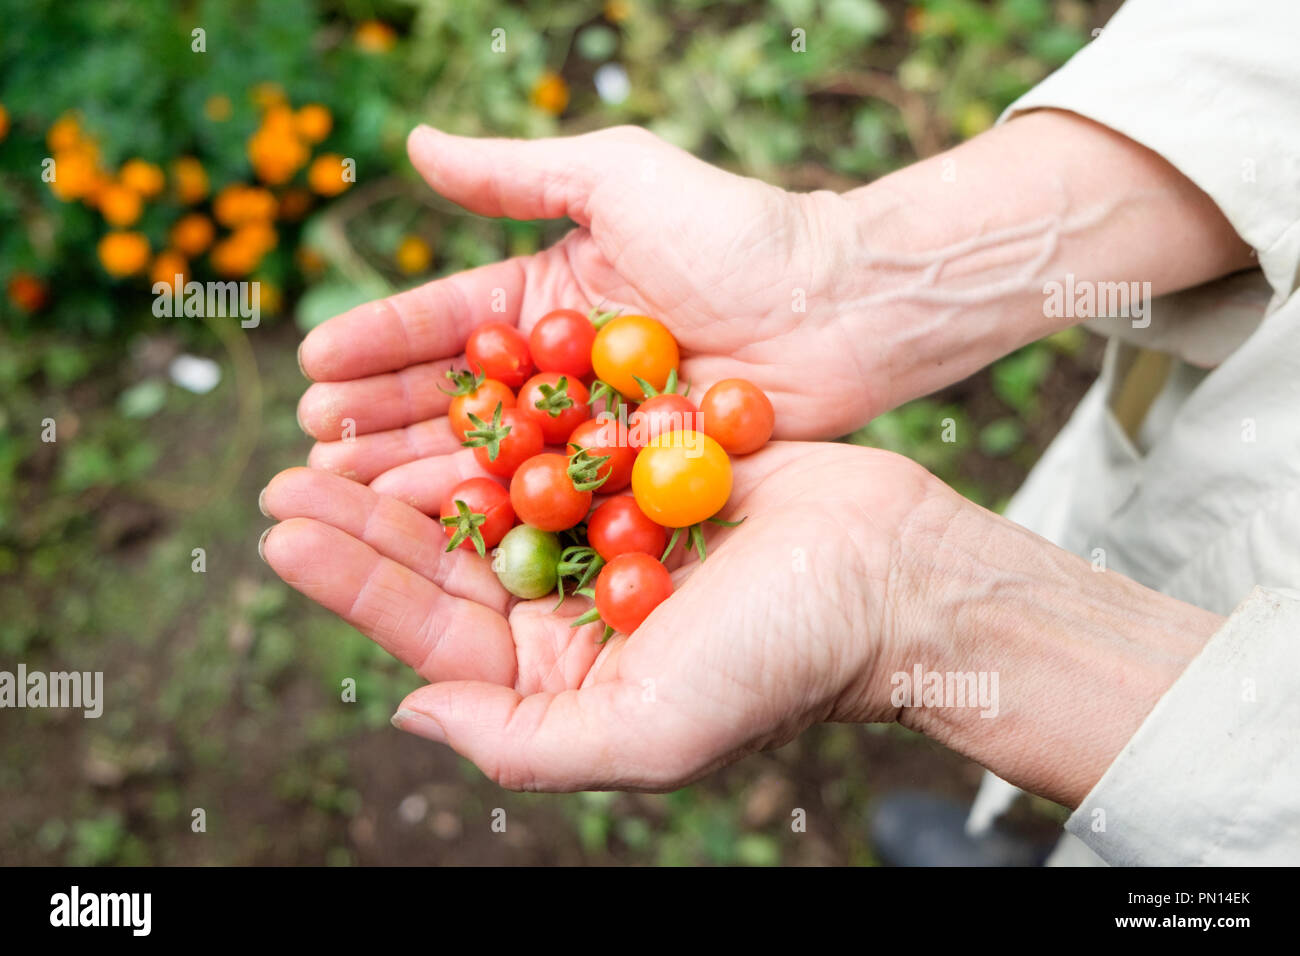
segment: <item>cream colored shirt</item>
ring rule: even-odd
[[[1140,330],[1124,319],[1095,319],[1089,326],[1112,337],[1102,375],[1009,506],[1008,516],[1086,558],[1167,594],[1232,617],[1163,698],[1066,826],[1111,864],[1300,864],[1300,592],[1300,482],[1300,100],[1300,0],[1129,0],[1098,36],[1060,70],[1010,107],[1005,117],[1045,106],[1068,110],[1108,126],[1160,154],[1208,194],[1257,254],[1260,269],[1152,302],[1150,327]],[[1115,415],[1126,383],[1137,366],[1159,369],[1163,385],[1135,431]],[[1173,360],[1145,361],[1154,351]]]

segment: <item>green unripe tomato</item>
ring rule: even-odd
[[[506,534],[493,553],[492,566],[502,584],[511,594],[524,599],[540,598],[554,591],[557,585],[561,546],[557,535],[526,525],[518,525]]]

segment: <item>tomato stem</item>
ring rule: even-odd
[[[487,447],[489,461],[495,461],[500,451],[500,442],[510,433],[512,426],[502,425],[503,405],[499,401],[495,408],[491,424],[486,423],[473,413],[466,413],[475,428],[466,432],[462,445],[468,448]]]
[[[454,388],[451,392],[439,385],[439,390],[446,394],[456,397],[472,394],[485,380],[485,375],[475,373],[469,370],[460,370],[448,369],[444,375],[452,382]]]
[[[457,548],[467,538],[472,541],[476,551],[482,557],[486,557],[485,543],[479,528],[486,520],[486,515],[472,511],[464,500],[456,499],[454,503],[458,514],[441,518],[441,524],[457,527],[445,551],[450,552]]]
[[[573,401],[567,390],[567,380],[566,376],[561,376],[554,386],[547,384],[539,384],[539,390],[543,397],[535,402],[534,406],[539,410],[547,413],[554,418],[558,417],[563,410],[573,406]]]

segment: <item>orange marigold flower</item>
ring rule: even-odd
[[[396,34],[392,27],[380,21],[374,20],[368,20],[357,25],[354,35],[354,40],[358,48],[367,53],[383,53],[391,50],[396,41]]]
[[[54,152],[66,151],[74,148],[82,141],[82,133],[79,122],[75,114],[69,112],[61,115],[51,126],[47,133],[46,141],[49,148]]]
[[[286,190],[280,199],[278,214],[280,218],[291,222],[301,220],[310,209],[313,201],[313,196],[307,189],[295,187]]]
[[[50,188],[58,198],[64,201],[71,201],[89,196],[98,184],[100,174],[92,154],[79,147],[55,153],[54,157],[53,178],[50,182]]]
[[[8,297],[17,307],[29,313],[38,311],[48,303],[48,288],[42,280],[26,272],[16,272],[10,279],[7,286]]]
[[[432,261],[432,251],[428,243],[420,237],[412,235],[404,236],[397,248],[395,255],[395,260],[399,268],[404,273],[410,275],[426,272]]]
[[[154,198],[164,190],[165,178],[162,169],[156,165],[140,159],[133,158],[124,163],[119,172],[119,180],[125,186],[133,190],[145,199]]]
[[[174,186],[179,200],[186,205],[191,205],[199,202],[206,198],[210,187],[208,175],[199,160],[191,156],[179,157],[173,164],[172,169]]]
[[[311,143],[317,143],[325,139],[328,135],[332,128],[332,116],[328,108],[320,104],[307,104],[300,108],[294,116],[294,126],[299,136]]]
[[[274,227],[268,222],[263,220],[256,220],[239,227],[230,237],[230,241],[240,244],[254,251],[259,259],[268,252],[275,248],[278,242],[278,234]]]
[[[260,262],[262,253],[245,242],[237,242],[232,236],[218,242],[213,247],[209,257],[213,269],[219,274],[226,277],[237,277],[249,274]]]
[[[98,257],[105,270],[112,276],[121,277],[132,275],[142,270],[149,261],[150,247],[147,238],[139,232],[110,232],[101,238],[97,246]]]
[[[229,97],[223,94],[215,94],[207,99],[204,106],[205,116],[210,120],[216,122],[223,122],[231,118],[232,112],[232,105]]]
[[[189,273],[189,263],[181,253],[175,250],[169,249],[160,253],[155,257],[150,270],[150,284],[163,283],[174,289],[178,284],[183,286]]]
[[[247,147],[248,156],[259,179],[271,185],[280,185],[288,181],[309,158],[309,150],[291,130],[284,132],[264,126],[250,137]]]
[[[308,181],[311,189],[319,195],[332,196],[340,194],[351,186],[351,180],[346,178],[343,158],[336,154],[328,153],[319,155],[311,164],[308,171]]]
[[[220,224],[233,228],[257,219],[272,219],[277,207],[274,195],[264,188],[248,186],[239,182],[225,187],[214,197],[213,208],[215,217]]]
[[[183,254],[192,257],[200,256],[210,245],[214,236],[214,226],[208,217],[200,213],[191,213],[182,217],[174,224],[170,233],[170,240],[173,246]]]
[[[3,141],[6,137],[10,128],[10,120],[8,110],[0,103],[0,141]]]
[[[97,204],[106,222],[115,227],[123,228],[133,225],[140,217],[143,207],[143,202],[139,193],[120,183],[111,183],[98,192]]]
[[[557,116],[564,112],[569,100],[569,87],[563,78],[556,73],[548,71],[541,76],[535,84],[530,95],[531,102],[537,107],[553,115]]]

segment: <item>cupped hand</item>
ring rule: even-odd
[[[589,605],[586,599],[518,601],[501,588],[488,561],[466,550],[445,553],[446,537],[437,522],[415,507],[318,469],[294,468],[275,477],[263,494],[263,509],[278,520],[261,545],[265,559],[286,582],[341,616],[431,682],[405,699],[394,721],[403,729],[448,744],[501,784],[512,789],[671,789],[754,750],[783,743],[815,721],[892,720],[888,676],[909,658],[902,631],[917,574],[925,574],[926,541],[935,541],[957,498],[916,464],[887,453],[840,444],[775,443],[735,462],[735,488],[724,517],[746,519],[736,528],[711,527],[707,560],[690,557],[674,572],[675,592],[629,637],[621,634],[600,645],[601,625],[569,626]],[[481,474],[470,452],[436,458],[420,493],[433,500],[463,478]]]
[[[775,403],[777,438],[831,438],[862,425],[881,409],[881,364],[867,336],[849,333],[834,301],[851,253],[843,200],[832,193],[796,194],[710,166],[637,127],[621,127],[570,138],[516,141],[455,137],[421,126],[408,141],[412,162],[437,192],[479,215],[523,219],[570,217],[578,226],[551,248],[441,279],[351,310],[310,332],[299,353],[304,372],[315,381],[301,400],[298,420],[318,442],[311,463],[366,483],[395,466],[457,448],[445,418],[449,398],[440,390],[447,367],[465,367],[463,348],[472,328],[488,320],[505,320],[525,331],[551,309],[597,306],[653,315],[669,327],[683,349],[682,377],[699,391],[727,377],[745,377],[764,389]]]

